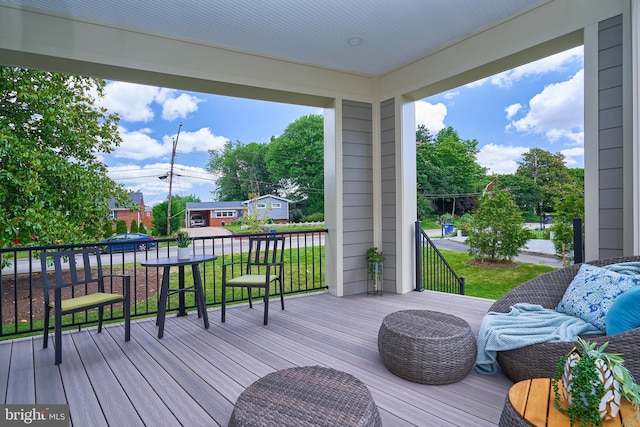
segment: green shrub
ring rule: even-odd
[[[108,220],[104,222],[102,232],[103,230],[103,237],[106,238],[111,237],[114,233],[114,221],[112,220]]]
[[[143,223],[141,221],[138,228],[138,232],[143,234],[147,234],[147,231]]]
[[[324,213],[320,212],[318,212],[305,216],[302,218],[302,222],[323,222],[324,220]]]
[[[120,220],[116,220],[116,231],[115,229],[116,234],[120,234],[127,233],[127,225],[125,220],[119,219]]]
[[[129,231],[132,233],[137,233],[139,230],[138,223],[136,220],[132,220],[130,226]]]

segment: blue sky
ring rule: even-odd
[[[120,114],[120,133],[124,142],[113,153],[102,156],[111,177],[129,189],[143,191],[146,204],[152,205],[167,199],[169,181],[158,179],[169,171],[173,139],[178,131],[179,123],[183,123],[178,140],[172,194],[181,196],[194,194],[204,201],[212,200],[215,177],[206,172],[205,167],[209,159],[208,149],[222,148],[225,141],[266,142],[278,135],[293,121],[306,114],[322,113],[322,109],[234,98],[117,82],[108,82],[105,98],[100,103],[110,111]],[[416,122],[427,126],[434,135],[445,126],[452,126],[463,139],[476,139],[479,143],[478,162],[492,173],[513,173],[522,155],[531,148],[538,147],[554,153],[563,152],[568,167],[583,167],[583,53],[580,47],[419,101],[416,105]]]

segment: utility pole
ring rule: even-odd
[[[167,215],[167,236],[171,235],[170,234],[171,206],[172,192],[172,183],[174,164],[175,159],[176,151],[180,130],[183,124],[180,122],[177,134],[175,139],[173,139],[173,143],[171,161],[170,165],[169,180],[168,206]]]

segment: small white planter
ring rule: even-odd
[[[184,260],[182,259],[188,259],[191,255],[191,248],[189,247],[178,247],[178,259]]]

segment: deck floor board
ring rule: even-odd
[[[390,373],[381,362],[377,347],[377,334],[383,318],[393,312],[406,309],[424,309],[454,314],[467,320],[476,334],[482,318],[493,301],[427,291],[375,296],[358,295],[339,298],[323,293],[287,298],[282,312],[276,299],[272,301],[268,327],[262,324],[263,304],[229,306],[225,323],[220,323],[220,308],[209,309],[210,327],[207,331],[195,312],[185,317],[167,316],[164,339],[158,339],[155,319],[143,319],[132,322],[130,342],[123,342],[123,324],[107,324],[100,335],[94,327],[63,334],[63,364],[55,367],[52,340],[48,349],[42,349],[42,336],[0,342],[0,403],[69,403],[72,423],[76,426],[95,425],[227,425],[235,402],[242,391],[256,380],[273,371],[296,366],[319,365],[335,368],[354,375],[366,384],[379,408],[384,426],[496,426],[511,382],[501,374],[494,376],[482,376],[472,371],[464,380],[450,385],[432,386],[406,381]]]

